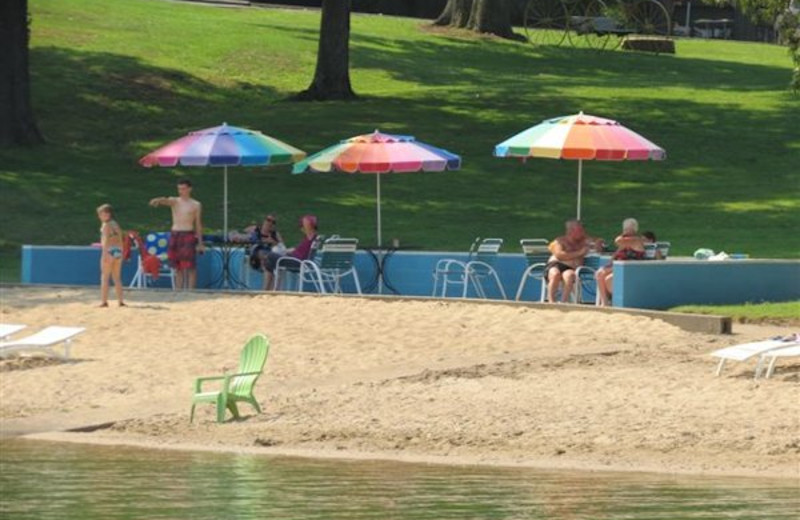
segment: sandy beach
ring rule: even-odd
[[[714,376],[716,362],[708,353],[724,346],[795,332],[790,327],[735,326],[732,336],[688,332],[656,319],[555,306],[552,310],[513,305],[480,305],[463,301],[419,301],[268,294],[178,293],[155,291],[128,292],[129,307],[98,308],[97,288],[5,288],[1,292],[0,321],[28,324],[30,333],[48,325],[82,326],[88,329],[73,342],[71,363],[24,359],[0,361],[0,417],[3,433],[37,432],[40,438],[82,442],[130,444],[162,448],[231,450],[257,453],[585,469],[800,478],[800,363],[784,361],[771,380],[753,380],[754,362],[728,364],[720,378]],[[212,406],[200,406],[194,425],[188,422],[192,383],[196,377],[235,371],[242,344],[255,332],[264,332],[271,340],[270,356],[255,392],[264,411],[259,415],[242,404],[243,420],[216,424]],[[103,424],[93,432],[63,432],[69,428]]]

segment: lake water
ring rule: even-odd
[[[800,493],[797,481],[683,477],[643,474],[598,473],[412,464],[381,462],[312,460],[245,455],[183,452],[0,439],[0,519],[72,519],[281,519],[553,519],[557,520],[602,519],[800,519]]]

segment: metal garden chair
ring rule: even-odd
[[[466,298],[471,284],[474,288],[476,295],[481,298],[487,298],[486,289],[483,283],[487,280],[493,280],[503,299],[506,299],[506,293],[493,266],[503,242],[501,238],[490,238],[482,239],[478,236],[472,244],[466,261],[450,258],[441,259],[437,262],[433,274],[433,296],[447,297],[448,286],[461,287],[461,296]]]
[[[523,239],[519,242],[528,265],[523,273],[519,283],[515,299],[519,301],[526,285],[529,280],[540,281],[540,290],[539,301],[544,302],[547,294],[545,277],[546,273],[546,265],[550,255],[551,254],[548,247],[549,241],[546,239]]]
[[[307,282],[311,283],[319,293],[342,294],[342,280],[348,276],[352,277],[357,293],[362,294],[358,275],[355,265],[355,256],[358,245],[358,238],[342,238],[335,236],[325,241],[314,259],[303,261],[300,273],[300,281],[301,285]]]

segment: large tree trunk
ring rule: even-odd
[[[0,146],[21,145],[30,145],[42,143],[43,139],[34,120],[30,102],[30,85],[28,55],[29,34],[27,0],[0,0]]]
[[[434,25],[447,26],[470,29],[477,32],[493,34],[505,38],[523,41],[525,38],[514,33],[512,29],[509,0],[448,0],[447,4]]]
[[[448,0],[447,4],[438,18],[433,23],[434,25],[445,26],[449,26],[461,28],[465,28],[469,19],[472,6],[474,0]]]
[[[469,19],[467,23],[467,28],[480,33],[488,33],[496,35],[503,38],[511,39],[524,40],[523,36],[514,34],[511,23],[509,0],[475,0],[472,7]]]
[[[351,0],[323,0],[322,5],[320,33],[316,68],[314,77],[310,86],[295,96],[296,100],[335,100],[352,99],[356,97],[351,87],[349,75],[349,44]]]

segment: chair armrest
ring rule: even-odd
[[[263,373],[263,371],[256,371],[258,372],[254,372],[238,373],[231,374],[227,377],[231,378],[235,377],[244,376],[259,375]]]
[[[467,262],[455,259],[442,259],[437,262],[435,270],[441,273],[444,272],[451,272],[453,266],[459,267],[461,271],[465,271]]]
[[[287,263],[291,264],[295,264],[299,267],[304,260],[301,260],[292,256],[282,256],[277,260],[276,265],[276,269],[283,264]]]
[[[275,265],[275,270],[276,272],[282,269],[284,269],[292,272],[296,272],[301,270],[304,261],[294,257],[290,256],[283,256],[278,259]]]
[[[203,382],[218,380],[223,380],[228,376],[222,375],[224,376],[215,376],[196,378],[194,386],[195,392],[200,392]]]
[[[482,267],[488,271],[492,271],[494,270],[493,266],[483,261],[477,260],[472,260],[465,265],[465,270],[472,271],[474,270],[474,267]]]

